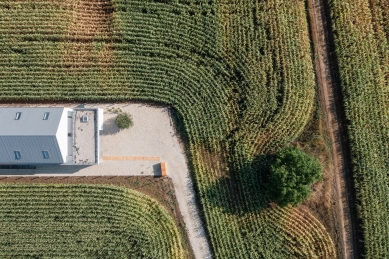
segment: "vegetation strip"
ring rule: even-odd
[[[388,147],[389,139],[389,111],[388,107],[389,101],[389,34],[386,29],[389,25],[388,15],[389,7],[387,1],[375,0],[330,0],[331,14],[337,61],[339,68],[339,79],[343,94],[345,113],[347,121],[348,135],[351,146],[351,156],[353,168],[354,182],[356,190],[358,215],[361,221],[362,234],[365,258],[389,258],[389,186],[388,182],[389,168],[389,151]]]

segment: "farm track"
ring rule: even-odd
[[[338,250],[340,253],[341,258],[351,259],[358,258],[357,250],[356,224],[350,204],[355,200],[351,193],[352,186],[350,186],[352,179],[351,171],[347,165],[349,164],[347,153],[348,148],[345,144],[345,136],[340,113],[340,104],[337,95],[339,91],[337,83],[331,70],[330,47],[328,31],[327,18],[325,13],[323,0],[309,0],[308,5],[311,28],[312,39],[315,47],[314,52],[315,57],[314,61],[320,100],[323,112],[325,113],[325,119],[328,127],[331,140],[334,174],[333,184],[334,186],[332,196],[337,199],[335,217],[333,220],[338,220],[338,226],[334,227],[339,230],[340,240],[337,242],[342,246]]]

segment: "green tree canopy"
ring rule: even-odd
[[[322,167],[317,158],[311,156],[303,152],[296,147],[289,147],[277,153],[273,162],[270,167],[270,175],[269,182],[267,186],[267,195],[280,206],[283,207],[289,205],[296,206],[311,195],[311,184],[321,179]]]

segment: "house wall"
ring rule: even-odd
[[[99,108],[97,110],[97,122],[98,126],[96,134],[97,140],[97,146],[96,144],[97,152],[97,164],[101,163],[103,161],[102,158],[101,141],[100,135],[100,131],[103,130],[104,117],[104,113],[103,109]]]
[[[65,162],[67,161],[68,151],[68,128],[69,130],[68,123],[68,113],[72,110],[64,107],[59,124],[57,129],[56,136],[63,160]]]
[[[103,130],[104,116],[104,110],[100,108],[98,108],[97,111],[98,125],[98,129],[99,131]]]

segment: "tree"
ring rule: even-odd
[[[322,178],[322,167],[317,158],[308,155],[296,147],[290,147],[281,151],[276,154],[273,162],[270,167],[270,175],[269,182],[267,186],[267,195],[280,206],[284,207],[288,205],[296,206],[311,195],[311,185]]]
[[[130,127],[133,126],[133,123],[131,115],[127,113],[119,113],[117,116],[115,121],[117,125],[120,129],[125,129]]]

